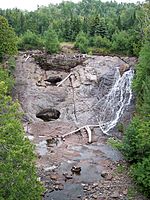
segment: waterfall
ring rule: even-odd
[[[97,119],[100,127],[103,132],[103,133],[108,134],[109,130],[113,128],[117,123],[120,117],[124,111],[126,107],[130,104],[132,97],[132,92],[131,87],[133,76],[134,74],[133,69],[129,69],[128,71],[124,72],[122,76],[121,76],[118,68],[116,68],[115,77],[114,83],[111,89],[107,95],[106,95],[97,103],[96,108],[97,109],[99,110],[99,115]]]

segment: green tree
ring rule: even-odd
[[[136,68],[136,77],[133,82],[133,87],[136,92],[138,99],[138,106],[141,108],[146,99],[146,95],[147,97],[149,92],[150,93],[149,81],[150,79],[150,41],[147,41],[144,45],[140,53],[139,62],[139,63]],[[149,112],[150,114],[150,109]]]
[[[42,39],[37,34],[32,32],[28,30],[27,29],[27,33],[26,31],[23,35],[21,35],[18,41],[18,48],[22,50],[35,49],[42,49],[43,45]]]
[[[0,60],[2,60],[3,56],[6,55],[13,55],[17,53],[17,48],[16,41],[17,43],[17,38],[14,31],[13,30],[9,25],[7,20],[2,16],[0,16]]]
[[[58,37],[55,31],[51,29],[49,29],[49,30],[45,32],[45,36],[44,39],[45,39],[44,43],[46,51],[51,54],[53,53],[57,53],[58,52],[60,48],[60,44],[58,40]]]
[[[107,25],[106,24],[105,19],[100,17],[99,15],[95,15],[94,17],[91,17],[90,22],[89,34],[92,36],[97,35],[99,35],[103,37],[108,35]]]
[[[8,75],[0,69],[0,76],[5,75],[4,77],[0,77],[0,200],[15,200],[13,199],[21,200],[41,200],[41,194],[43,190],[41,185],[39,181],[37,180],[37,176],[35,166],[35,156],[33,152],[35,148],[31,144],[29,140],[25,138],[25,134],[20,119],[21,115],[18,111],[18,103],[13,103],[11,97],[7,95],[10,82],[8,79]],[[7,81],[3,78],[7,77]]]
[[[150,194],[150,159],[149,154],[150,156],[150,42],[147,38],[147,34],[145,34],[146,36],[146,42],[142,48],[141,53],[140,51],[139,63],[136,68],[136,75],[133,83],[133,87],[136,93],[137,97],[137,113],[136,117],[134,117],[131,123],[127,129],[123,140],[123,150],[125,155],[128,160],[132,161],[133,165],[131,167],[131,173],[134,178],[138,184],[147,196],[149,196]]]
[[[105,37],[99,36],[94,36],[93,39],[93,45],[98,48],[108,48],[108,50],[111,46],[111,41]]]
[[[78,48],[79,49],[81,53],[88,53],[88,50],[89,42],[86,34],[82,32],[81,32],[77,35],[75,43],[75,48]]]
[[[125,31],[119,31],[121,32],[114,33],[112,37],[112,50],[119,53],[124,54],[128,54],[126,55],[130,54],[128,55],[132,54],[132,49],[133,51],[131,40],[131,36]]]
[[[141,186],[140,188],[144,193],[146,196],[150,197],[150,156],[147,157],[142,159],[142,161],[135,164],[131,167],[132,175],[132,176],[136,182],[137,183]]]

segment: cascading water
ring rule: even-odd
[[[132,97],[132,92],[131,87],[133,76],[134,74],[133,69],[129,69],[128,71],[124,72],[122,76],[121,77],[120,72],[118,68],[116,68],[114,83],[111,89],[107,95],[106,95],[96,103],[95,108],[99,110],[99,116],[97,116],[97,119],[100,127],[103,132],[103,133],[108,134],[109,130],[113,128],[117,123],[119,119],[126,107],[130,104]]]

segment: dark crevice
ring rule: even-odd
[[[56,77],[49,77],[49,78],[44,81],[46,81],[50,83],[52,84],[50,85],[55,85],[53,86],[57,85],[58,82],[62,81],[62,78],[58,76],[54,76]]]
[[[55,120],[59,118],[60,116],[60,112],[58,110],[51,108],[47,108],[49,109],[44,109],[38,113],[37,112],[36,117],[41,119],[46,122]]]

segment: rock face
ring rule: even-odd
[[[72,55],[66,56],[65,54],[59,55],[53,55],[41,54],[39,55],[34,55],[35,60],[37,64],[39,64],[40,67],[45,70],[68,71],[72,68],[76,67],[77,65],[82,64],[85,60],[85,56],[81,55],[83,54]]]
[[[63,55],[47,56],[43,58],[42,54],[34,52],[34,57],[31,51],[31,56],[27,61],[24,57],[24,53],[21,53],[18,57],[16,71],[15,70],[16,84],[14,90],[14,97],[20,100],[21,108],[25,113],[23,118],[25,130],[28,136],[36,146],[36,151],[38,155],[37,165],[41,179],[48,190],[44,196],[45,200],[53,199],[56,200],[85,199],[113,199],[111,198],[125,199],[126,195],[120,192],[124,190],[123,177],[120,182],[112,176],[113,172],[109,173],[109,170],[115,168],[117,164],[122,158],[121,154],[117,151],[113,149],[106,143],[107,137],[99,127],[100,118],[104,114],[108,118],[112,115],[111,111],[117,113],[116,108],[123,105],[107,101],[110,105],[109,109],[103,109],[107,98],[120,100],[117,102],[122,102],[122,98],[126,95],[125,101],[126,105],[130,96],[130,90],[126,90],[126,94],[120,88],[128,86],[129,81],[128,77],[130,69],[121,74],[119,70],[123,65],[127,65],[131,67],[128,59],[124,60],[117,57],[101,56],[83,56]],[[87,132],[83,129],[63,139],[63,135],[77,129],[81,126],[90,125],[94,125],[99,124],[99,126],[91,129],[92,137],[92,143],[88,145]],[[57,88],[57,82],[60,77],[64,80],[69,74],[69,77]],[[130,110],[130,105],[128,104],[121,113],[123,122],[126,109]],[[111,196],[115,192],[116,188],[120,188],[119,194],[119,197]],[[113,98],[109,94],[116,85],[116,92]],[[108,176],[104,177],[100,176],[104,171],[108,171]],[[121,84],[117,85],[118,76]],[[136,60],[132,57],[132,65]],[[128,82],[123,82],[123,78]],[[101,186],[101,181],[105,182]],[[114,183],[112,187],[111,180]],[[117,185],[122,183],[122,186]],[[130,116],[126,119],[129,120]]]
[[[105,103],[101,99],[107,95],[110,91],[116,80],[115,79],[116,70],[118,67],[120,71],[125,64],[128,68],[130,65],[125,62],[121,59],[117,57],[101,56],[94,56],[86,58],[80,55],[79,56],[55,55],[57,56],[42,57],[44,60],[44,64],[39,63],[37,66],[37,60],[41,60],[41,54],[34,54],[34,58],[30,57],[26,62],[23,55],[20,56],[17,62],[18,67],[15,74],[16,76],[16,84],[17,96],[21,103],[23,109],[27,118],[33,121],[37,121],[41,119],[48,121],[59,118],[60,121],[75,123],[75,125],[80,126],[91,124],[97,124],[100,116],[101,104]],[[58,71],[63,66],[69,66],[68,70],[73,74],[59,87],[56,87],[57,83],[64,79],[68,74],[67,70]],[[47,72],[40,66],[45,66],[50,63],[55,65],[55,61],[59,66],[50,68]],[[48,113],[48,108],[52,108],[58,112],[56,113]],[[76,65],[79,64],[83,63],[83,65]],[[46,84],[49,82],[51,84]],[[44,111],[41,113],[42,109]],[[34,61],[35,58],[36,64]]]

